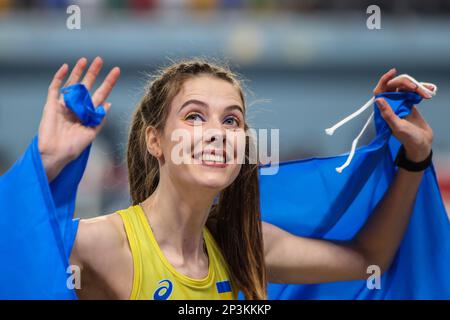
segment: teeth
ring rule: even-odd
[[[209,161],[220,162],[224,163],[225,161],[224,157],[222,155],[204,154],[203,153],[202,160],[205,161]]]

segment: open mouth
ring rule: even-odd
[[[222,168],[227,166],[226,159],[227,159],[225,151],[212,149],[213,150],[204,150],[203,152],[196,154],[198,155],[193,155],[193,158],[198,161],[195,163],[199,163],[206,166],[218,167]]]

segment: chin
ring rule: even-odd
[[[224,189],[229,186],[232,182],[233,181],[230,177],[226,176],[220,176],[212,174],[205,174],[200,177],[197,177],[196,182],[196,184],[203,188],[214,189],[218,191],[220,191]]]
[[[230,185],[234,181],[240,171],[233,168],[221,169],[213,169],[209,168],[197,167],[195,171],[196,172],[192,172],[193,182],[201,188],[216,189],[214,190],[220,191],[224,189]]]

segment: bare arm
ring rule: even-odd
[[[264,223],[263,228],[266,263],[270,282],[293,283],[315,283],[348,280],[367,279],[368,275],[367,270],[368,265],[378,265],[383,273],[387,270],[400,244],[409,221],[416,195],[423,173],[414,173],[399,169],[394,180],[377,206],[367,222],[354,239],[350,241],[329,241],[317,239],[298,237],[270,224]]]
[[[270,281],[288,283],[313,283],[363,279],[367,278],[367,266],[372,265],[378,265],[383,273],[388,269],[403,238],[406,229],[408,225],[423,172],[410,172],[400,168],[396,174],[395,178],[367,221],[355,237],[349,241],[330,241],[298,237],[267,223],[263,223],[264,245],[266,264]],[[405,148],[407,158],[416,162],[424,160],[430,153],[433,135],[432,131],[414,106],[410,115],[402,119],[396,116],[385,100],[381,99],[378,103],[381,114],[392,130],[393,134],[401,141]],[[406,80],[391,81],[395,74],[395,70],[391,70],[383,76],[375,89],[373,94],[394,89],[405,89],[417,92],[426,98],[430,97]]]
[[[133,262],[127,239],[121,219],[118,214],[111,214],[90,219],[81,219],[73,249],[70,258],[70,264],[78,266],[81,272],[81,288],[77,288],[77,294],[80,299],[127,299],[130,297],[133,275]]]

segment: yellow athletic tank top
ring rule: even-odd
[[[231,281],[226,263],[217,244],[206,226],[203,233],[209,259],[209,268],[208,275],[202,279],[191,278],[177,271],[165,257],[156,240],[144,212],[139,204],[117,212],[122,218],[132,254],[134,270],[132,290],[130,300],[147,300],[151,299],[160,300],[174,299],[172,300],[187,299],[205,300],[210,299],[237,299],[237,293]]]

